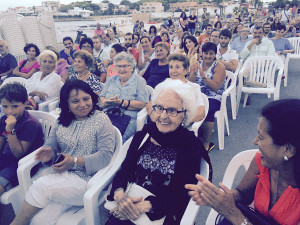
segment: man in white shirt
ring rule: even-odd
[[[258,26],[254,28],[253,36],[253,40],[246,43],[246,44],[244,48],[240,54],[240,57],[245,60],[249,57],[260,56],[275,56],[275,48],[273,42],[264,36],[264,32],[263,27],[259,26]],[[250,71],[250,68],[245,68],[243,75],[245,80],[248,76]],[[247,105],[251,104],[250,103],[250,96],[249,96],[247,101]]]
[[[244,48],[240,54],[240,56],[242,59],[246,59],[247,57],[258,56],[275,56],[275,50],[273,42],[269,40],[270,39],[264,37],[264,32],[263,27],[260,26],[256,26],[253,33],[253,40],[247,42]]]
[[[101,38],[98,36],[94,36],[92,40],[94,45],[93,54],[94,58],[99,58],[103,63],[106,69],[108,67],[110,59],[110,52],[108,50],[110,49],[102,49],[101,46]]]
[[[230,50],[229,44],[231,40],[232,35],[231,31],[227,29],[223,29],[220,33],[220,42],[218,46],[217,47],[217,56],[216,54],[217,61],[221,62],[225,67],[225,69],[233,72],[237,69],[238,63],[238,55],[236,51],[231,49]]]
[[[290,10],[289,9],[289,4],[287,4],[283,10],[282,10],[280,18],[280,22],[285,25],[286,25],[289,23],[289,19],[290,20],[292,15]]]

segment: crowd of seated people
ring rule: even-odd
[[[226,88],[226,70],[236,72],[239,64],[250,57],[261,56],[270,56],[279,57],[284,61],[287,54],[296,51],[287,38],[299,36],[299,18],[288,17],[288,22],[281,22],[282,18],[269,14],[246,23],[240,16],[225,21],[216,16],[213,20],[205,8],[198,19],[194,11],[188,16],[183,12],[177,20],[169,18],[161,26],[151,26],[148,32],[144,29],[144,24],[138,20],[133,29],[133,33],[126,33],[124,38],[118,38],[116,31],[110,28],[104,29],[98,23],[92,38],[82,33],[76,48],[71,37],[63,37],[64,48],[60,51],[51,45],[41,50],[33,43],[28,44],[23,48],[27,58],[18,63],[15,57],[9,53],[9,49],[5,40],[0,40],[0,76],[2,80],[12,77],[21,77],[27,79],[25,100],[13,97],[8,93],[2,97],[0,87],[0,95],[2,110],[6,116],[0,119],[4,123],[3,132],[9,132],[16,129],[19,145],[10,145],[10,132],[2,136],[6,142],[0,140],[2,155],[7,153],[14,166],[10,176],[1,175],[7,164],[0,167],[0,194],[17,184],[16,174],[17,160],[31,152],[31,144],[35,149],[43,144],[39,142],[32,144],[32,139],[23,138],[17,127],[23,117],[29,115],[20,111],[18,115],[5,111],[4,106],[8,108],[15,104],[22,108],[24,104],[31,104],[33,109],[38,109],[38,104],[53,99],[60,99],[61,114],[50,139],[36,155],[36,159],[50,165],[59,153],[65,156],[63,162],[53,165],[52,177],[42,177],[30,188],[13,224],[24,224],[32,220],[32,224],[40,224],[46,214],[54,207],[59,209],[46,224],[52,224],[69,205],[82,205],[82,198],[87,182],[94,173],[108,164],[111,158],[114,137],[111,124],[117,126],[107,115],[114,109],[119,109],[121,118],[123,115],[131,117],[122,135],[123,144],[129,139],[141,141],[145,132],[149,132],[150,138],[141,147],[133,143],[124,162],[113,183],[109,198],[116,201],[119,208],[113,210],[107,224],[130,224],[144,212],[152,220],[165,217],[168,224],[177,224],[179,220],[174,218],[182,215],[188,199],[179,196],[180,207],[175,209],[171,199],[173,195],[167,195],[169,188],[175,188],[172,193],[180,195],[189,192],[172,185],[178,175],[176,164],[172,175],[161,174],[151,170],[151,176],[158,175],[154,180],[158,186],[152,187],[150,178],[145,179],[144,175],[149,172],[142,158],[150,155],[150,159],[167,159],[181,166],[181,149],[183,144],[179,134],[203,147],[203,157],[207,158],[207,154],[215,147],[210,138],[214,131],[215,114],[221,107],[222,95]],[[273,158],[265,164],[263,159],[268,157],[262,146],[261,155],[254,158],[246,178],[253,177],[269,169],[276,179],[275,184],[281,183],[279,170],[288,164],[292,168],[299,159],[296,147],[287,154],[288,159],[273,167]],[[219,203],[212,203],[207,199],[212,197],[206,188],[217,189],[210,182],[198,176],[204,184],[199,186],[189,185],[190,193],[198,204],[211,206],[222,214],[233,224],[242,224],[243,216],[234,207],[235,215],[220,208]],[[59,176],[64,171],[77,177],[63,184],[66,189],[79,182],[83,189],[71,196],[66,195],[63,204],[57,204],[55,190],[48,190],[54,199],[32,198],[45,191],[49,179],[64,183]],[[65,134],[80,135],[75,132],[104,132],[102,126],[110,132],[109,145],[106,139],[89,140],[90,150],[68,146],[76,144],[63,138]],[[127,183],[132,181],[136,182],[158,196],[137,203],[125,193]],[[256,185],[243,182],[232,192],[230,209],[235,201],[251,202]],[[197,183],[189,176],[199,172],[200,161],[191,161],[191,168],[185,168],[186,174],[190,179],[180,180],[180,185]],[[147,112],[146,124],[141,133],[136,131],[138,112],[144,108]],[[190,137],[185,127],[204,119],[198,131],[198,138]],[[274,121],[263,112],[259,126],[269,127]],[[298,178],[291,175],[288,185],[299,191]],[[269,203],[272,209],[286,188],[286,184]],[[258,206],[258,210],[280,222],[282,217],[273,216],[269,209],[262,209]],[[209,105],[207,116],[201,93],[208,97]],[[277,142],[276,137],[266,128],[261,128],[273,141]],[[191,103],[186,101],[186,94],[193,98],[194,109],[189,108]],[[167,143],[171,137],[177,137],[176,147]],[[124,175],[128,169],[135,170],[135,174]],[[299,204],[299,193],[294,193],[297,201],[293,204]],[[293,142],[278,142],[279,147]],[[88,140],[78,140],[83,147]],[[249,189],[253,192],[248,196],[243,194]],[[154,97],[149,92],[151,86],[154,90]],[[186,152],[185,160],[192,160]],[[219,201],[224,201],[229,196],[223,196]],[[12,119],[15,126],[7,125]],[[162,210],[162,206],[169,207],[168,210]],[[300,220],[297,216],[290,221]],[[247,79],[246,69],[243,77]],[[96,165],[95,160],[103,162]],[[173,102],[174,98],[181,101]],[[66,135],[71,141],[72,136]],[[226,187],[220,186],[226,192]],[[159,165],[157,170],[163,169]],[[107,147],[104,153],[103,146]],[[143,149],[137,153],[138,148]],[[202,26],[197,26],[200,21]]]

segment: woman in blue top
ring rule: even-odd
[[[212,134],[214,126],[214,115],[216,111],[220,110],[222,95],[225,89],[225,77],[226,79],[225,66],[221,63],[216,60],[217,46],[210,42],[206,42],[202,47],[202,56],[203,60],[193,64],[190,73],[189,81],[195,82],[200,85],[202,93],[203,93],[208,97],[209,103],[209,110],[205,121],[199,129],[202,140],[205,148],[209,151],[214,147],[214,143],[210,143],[210,138]]]
[[[168,56],[170,51],[167,43],[160,42],[156,44],[155,43],[155,48],[156,58],[151,61],[143,76],[144,79],[146,80],[148,85],[154,88],[158,84],[163,81],[167,78],[169,78],[169,77]]]
[[[122,112],[126,115],[130,115],[131,119],[123,135],[123,143],[136,132],[136,122],[137,114],[141,109],[145,107],[149,100],[149,94],[146,89],[146,83],[144,79],[138,75],[135,71],[136,62],[134,58],[131,54],[124,52],[120,52],[114,59],[114,64],[118,71],[118,74],[109,78],[106,82],[105,86],[100,95],[101,106],[106,110],[110,108],[116,108],[120,107]]]

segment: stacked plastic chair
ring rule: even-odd
[[[36,16],[27,16],[20,19],[20,25],[22,28],[23,33],[25,38],[26,43],[32,43],[36,44],[39,48],[41,50],[43,50],[45,47],[39,24]]]
[[[21,27],[19,23],[17,14],[13,13],[4,13],[0,15],[0,27],[2,31],[2,35],[4,39],[7,43],[10,53],[15,56],[24,55],[23,49],[25,45],[24,35],[23,35]]]
[[[57,39],[53,15],[51,12],[42,12],[42,13],[38,15],[37,20],[39,24],[40,29],[43,40],[44,45],[46,46],[50,45],[55,47],[59,47],[57,45]]]

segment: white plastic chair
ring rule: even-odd
[[[22,190],[20,185],[17,186],[4,193],[1,197],[1,203],[6,205],[11,203],[13,208],[14,212],[17,212],[18,208],[22,202],[24,197]],[[55,124],[56,123],[56,119],[54,116],[50,115],[47,113],[39,111],[28,111],[31,115],[35,117],[41,124],[44,136],[44,141],[46,141],[50,133],[50,131]],[[30,154],[26,156],[19,160],[18,165],[19,166],[23,164],[33,157],[35,153],[35,151]]]
[[[196,137],[198,136],[198,131],[200,127],[206,118],[209,108],[209,102],[207,96],[205,94],[201,93],[201,96],[204,103],[205,111],[205,116],[201,121],[195,122],[190,126],[186,128],[189,129],[187,130],[193,131]]]
[[[285,77],[284,82],[284,87],[288,86],[287,85],[288,72],[289,60],[292,59],[300,59],[300,37],[291,37],[293,38],[288,38],[288,39],[294,47],[295,51],[293,54],[289,53],[287,54],[284,65],[284,73]]]
[[[194,225],[196,218],[200,209],[200,205],[199,207],[191,198],[186,209],[184,214],[181,220],[180,225]],[[206,179],[210,178],[209,177],[209,166],[207,162],[202,158],[201,161],[200,169],[200,173],[199,174]],[[199,181],[198,184],[200,183]]]
[[[21,85],[26,86],[27,82],[27,79],[26,79],[22,77],[11,77],[6,79],[5,79],[1,86],[4,86],[5,84],[16,83],[14,82],[18,83],[23,84]]]
[[[223,179],[222,184],[226,186],[227,188],[232,189],[232,184],[233,186],[234,179],[240,167],[242,167],[247,171],[253,158],[258,150],[259,149],[253,149],[249,150],[243,151],[234,156],[227,166]],[[218,214],[214,209],[211,209],[206,221],[206,225],[210,225],[215,224],[215,221]]]
[[[58,105],[59,99],[58,97],[51,99],[44,102],[39,103],[38,105],[38,109],[39,111],[50,112],[50,103],[51,105],[51,110],[53,107],[53,103],[56,107],[57,103]]]
[[[269,98],[274,93],[274,100],[278,100],[279,98],[281,81],[284,67],[282,60],[278,57],[274,56],[257,56],[248,58],[244,64],[242,69],[239,74],[239,80],[240,80],[238,88],[237,100],[238,104],[240,101],[242,92],[245,92],[245,95],[243,107],[247,106],[246,105],[247,99],[250,93],[267,94]],[[248,81],[260,82],[261,83],[266,84],[266,87],[248,87],[244,86],[242,81],[244,72],[248,67],[249,71]],[[277,79],[275,83],[275,74],[278,69]],[[239,109],[239,103],[237,107]]]
[[[234,89],[236,86],[236,79],[233,73],[229,71],[226,71],[226,79],[225,88],[226,88],[222,95],[220,110],[216,112],[215,113],[214,115],[217,120],[218,135],[219,145],[219,149],[222,150],[224,149],[224,120],[225,122],[228,137],[230,135],[229,128],[228,118],[227,111],[226,103],[227,97],[229,94],[234,96]],[[230,86],[229,84],[230,82]]]
[[[24,198],[25,194],[28,190],[31,185],[33,180],[37,178],[40,175],[35,175],[32,180],[30,175],[31,170],[35,165],[39,163],[39,161],[34,160],[34,154],[31,154],[31,158],[24,163],[18,167],[18,178],[22,193],[22,201]],[[119,157],[119,154],[122,154],[121,148],[122,144],[122,137],[120,131],[115,127],[114,127],[116,139],[115,148],[113,156],[110,162],[107,166],[96,173],[89,181],[87,185],[87,191],[91,188],[98,182],[99,182],[106,173],[114,166],[115,162]],[[79,224],[84,224],[85,218],[85,214],[86,210],[82,207],[73,207],[65,213],[61,215],[56,224],[59,225],[64,225],[68,224],[72,225]]]
[[[144,108],[138,112],[137,117],[137,131],[143,130],[142,129],[145,123],[145,119],[147,115],[147,112],[146,107]],[[149,94],[149,99],[150,101],[153,95],[154,90],[151,86],[147,85],[146,84],[146,88]]]

